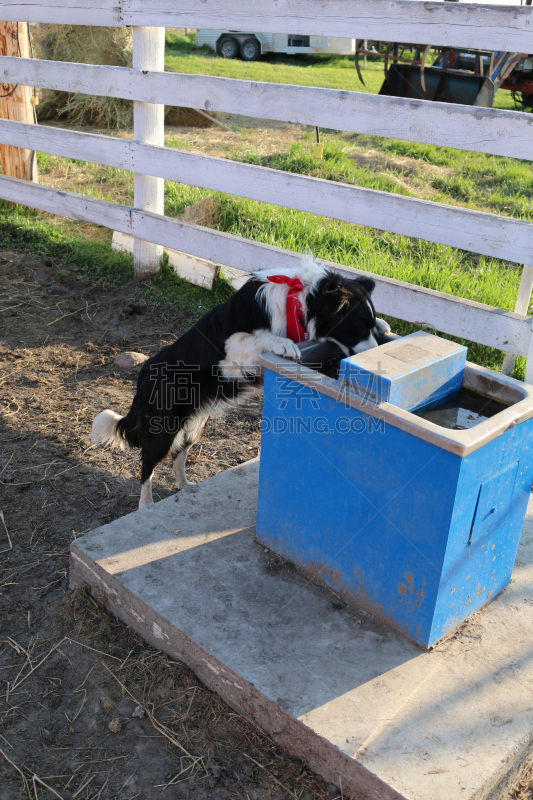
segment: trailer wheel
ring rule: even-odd
[[[241,57],[243,61],[254,61],[258,59],[260,54],[260,44],[256,38],[248,38],[242,43],[241,48]]]
[[[220,56],[227,59],[233,59],[237,57],[239,53],[239,45],[238,40],[230,36],[224,36],[217,44],[217,50]]]

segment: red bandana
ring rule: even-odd
[[[279,284],[287,284],[289,288],[286,307],[287,327],[287,337],[296,343],[306,340],[309,338],[305,325],[305,318],[301,303],[298,297],[298,293],[304,290],[304,286],[298,277],[291,278],[283,275],[276,275],[267,277],[269,281]]]

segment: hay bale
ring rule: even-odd
[[[132,60],[132,33],[130,28],[112,28],[69,25],[38,24],[33,27],[33,39],[35,54],[38,58],[59,61],[74,61],[91,64],[106,64],[116,66],[131,66]]]
[[[42,59],[117,66],[132,66],[132,34],[129,28],[112,28],[64,25],[38,24],[33,27],[34,50],[37,57]],[[41,119],[63,119],[73,125],[92,125],[110,128],[127,127],[133,125],[133,105],[131,101],[106,97],[70,93],[51,90],[43,90],[37,116]]]
[[[42,59],[117,66],[132,66],[132,34],[129,28],[111,28],[65,25],[39,24],[33,27],[34,50],[37,57]],[[99,96],[77,94],[43,89],[37,112],[40,119],[62,119],[73,125],[92,125],[110,128],[126,127],[133,125],[133,105],[131,101]]]
[[[51,60],[128,67],[132,65],[132,28],[115,28],[66,25],[38,24],[32,27],[34,51],[37,58]],[[73,125],[89,125],[118,129],[133,126],[133,102],[128,100],[42,89],[37,111],[39,119],[61,119]],[[165,124],[199,127],[209,127],[214,124],[193,109],[174,107],[165,107]],[[176,71],[166,67],[166,71]]]

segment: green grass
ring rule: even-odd
[[[56,223],[37,210],[14,205],[0,200],[0,248],[24,248],[44,257],[50,257],[58,261],[68,261],[78,279],[83,280],[88,277],[106,284],[120,284],[132,277],[132,260],[130,256],[111,251],[108,240],[96,241],[81,237],[78,231],[70,232],[68,223]]]
[[[195,33],[183,34],[167,30],[165,36],[165,46],[168,51],[193,52],[212,52],[207,47],[197,48],[195,42]]]
[[[381,63],[369,62],[364,72],[365,87],[359,82],[352,58],[342,56],[289,56],[281,54],[270,54],[255,62],[245,62],[220,58],[212,51],[207,49],[188,53],[178,52],[169,48],[166,52],[165,62],[178,72],[287,84],[292,84],[377,93],[383,81],[383,67]]]
[[[16,207],[0,200],[0,248],[22,248],[53,260],[59,277],[67,275],[81,281],[88,281],[103,286],[129,285],[129,295],[127,299],[138,298],[147,299],[155,305],[165,308],[179,302],[181,312],[189,316],[191,324],[201,315],[228,298],[232,288],[223,280],[219,281],[214,291],[200,288],[178,277],[168,263],[168,258],[164,256],[160,273],[145,283],[138,285],[132,284],[133,274],[133,256],[111,250],[110,243],[111,234],[105,241],[89,240],[72,231],[68,223],[58,224],[46,218],[38,211]]]
[[[311,174],[321,178],[355,184],[367,188],[417,196],[420,182],[436,190],[432,200],[490,211],[522,219],[533,219],[533,173],[529,162],[412,143],[352,135],[353,148],[344,141],[329,136],[326,141],[323,161],[316,161],[308,144],[298,144],[291,147],[288,152],[262,157],[252,150],[238,155],[239,160],[301,174]],[[402,178],[401,161],[395,169],[385,159],[378,171],[359,165],[355,157],[362,149],[370,146],[386,156],[414,158],[420,166],[418,176],[416,165],[408,165],[409,176],[399,184],[398,175]],[[436,174],[426,174],[423,168],[425,164],[444,168]]]
[[[231,60],[220,58],[209,47],[196,48],[194,34],[182,35],[170,32],[166,36],[166,63],[178,72],[201,74],[240,79],[348,90],[366,93],[378,93],[384,79],[384,66],[382,60],[368,57],[366,67],[361,56],[360,64],[365,85],[361,84],[356,71],[353,57],[333,55],[308,56],[304,55],[290,56],[283,54],[269,54],[254,62],[243,62],[237,58]],[[494,107],[515,111],[515,105],[510,92],[501,90],[496,93]]]
[[[528,220],[533,219],[533,173],[530,162],[522,160],[456,150],[395,140],[353,136],[354,142],[362,141],[369,142],[384,153],[394,156],[405,156],[416,159],[420,162],[443,168],[443,172],[429,178],[429,183],[438,193],[433,200],[484,210],[503,215]]]

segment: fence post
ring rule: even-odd
[[[515,307],[515,312],[523,315],[527,315],[533,287],[533,266],[525,265],[524,264]],[[515,366],[516,356],[508,353],[504,358],[502,368],[502,373],[506,375],[512,375]],[[533,359],[530,357],[533,356],[533,349],[530,344],[530,354],[528,354],[526,369],[526,382],[533,383]]]
[[[133,68],[149,71],[164,71],[165,28],[157,27],[145,27],[133,26]],[[162,146],[164,142],[164,106],[145,102],[134,101],[134,138],[137,142]],[[134,204],[135,208],[160,214],[164,214],[164,179],[150,176],[134,174]],[[134,239],[134,280],[142,280],[158,272],[163,252],[162,246]]]
[[[525,378],[525,383],[533,384],[533,325],[532,327],[529,344],[527,359],[526,363]],[[531,322],[533,323],[533,318]]]
[[[34,123],[34,107],[32,103],[32,91],[30,87],[19,85],[12,85],[0,83],[0,118],[19,122]],[[0,144],[0,157],[2,174],[11,177],[37,182],[37,171],[35,154],[30,150]],[[0,25],[0,55],[29,58],[31,53],[29,34],[29,27],[27,23],[8,22],[2,21]]]

